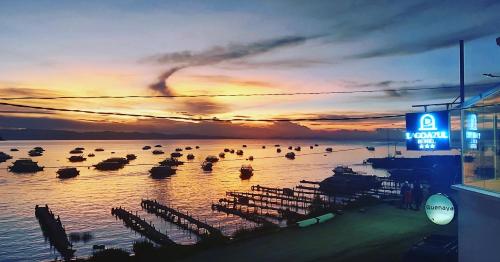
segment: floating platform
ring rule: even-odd
[[[148,212],[154,214],[182,228],[190,231],[194,233],[202,238],[215,237],[223,237],[222,232],[218,229],[191,216],[187,212],[185,213],[178,210],[159,203],[155,200],[141,200],[141,206]]]
[[[111,209],[111,214],[122,220],[125,224],[128,227],[154,242],[161,245],[172,245],[177,243],[168,238],[168,236],[156,230],[154,226],[142,219],[138,216],[131,213],[120,207]]]

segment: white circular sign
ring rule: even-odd
[[[440,225],[445,225],[449,223],[453,220],[455,213],[455,208],[451,200],[444,194],[439,193],[431,196],[427,199],[425,206],[425,210],[428,218],[434,223]]]

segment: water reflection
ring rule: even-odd
[[[154,199],[188,212],[201,220],[218,227],[226,234],[232,234],[238,226],[252,224],[234,216],[213,212],[209,206],[224,196],[226,191],[249,191],[251,185],[263,185],[273,187],[294,187],[301,180],[320,180],[331,175],[331,169],[339,164],[358,164],[369,157],[386,155],[385,146],[379,147],[373,152],[367,151],[364,144],[337,144],[323,141],[233,140],[176,140],[172,141],[8,141],[0,143],[0,150],[10,154],[15,158],[0,165],[0,260],[16,261],[29,258],[35,260],[51,259],[59,255],[52,251],[44,239],[34,214],[34,205],[47,203],[54,212],[60,216],[67,232],[90,232],[93,237],[87,242],[80,241],[74,244],[77,256],[88,256],[94,244],[131,249],[132,242],[143,238],[125,227],[110,214],[111,208],[121,206],[154,223],[156,228],[163,232],[167,231],[170,238],[180,243],[192,243],[197,241],[196,237],[140,209],[140,199]],[[88,167],[79,167],[80,175],[75,178],[63,180],[56,178],[57,167],[93,165],[109,157],[124,157],[128,154],[136,154],[138,158],[120,170],[104,172]],[[152,165],[164,159],[177,148],[192,146],[192,150],[182,152],[185,164],[178,167],[177,174],[162,180],[150,179],[148,171]],[[33,174],[15,174],[7,172],[6,168],[16,159],[27,156],[27,152],[35,146],[41,146],[46,149],[43,156],[32,158],[44,167],[44,171]],[[210,155],[218,155],[226,148],[244,151],[243,157],[226,152],[224,160],[215,163],[212,173],[202,171],[200,162]],[[73,163],[68,161],[69,151],[76,147],[85,147],[84,155],[94,153],[96,157],[88,157],[85,162]],[[240,180],[240,170],[241,164],[251,164],[255,174],[248,180]],[[288,146],[302,146],[295,160],[289,160],[284,157]],[[165,155],[153,155],[151,150],[141,150],[144,145],[153,146],[160,143]],[[384,171],[374,171],[368,166],[356,165],[353,170],[385,175]],[[331,147],[335,150],[354,148],[362,149],[335,153],[324,153],[326,147]],[[195,160],[185,160],[188,153],[195,154]],[[281,144],[282,152],[276,153],[275,144]],[[19,152],[8,152],[12,147],[18,148]],[[94,152],[95,148],[104,148],[103,152]],[[251,155],[255,161],[245,160]],[[309,148],[316,143],[321,146]]]

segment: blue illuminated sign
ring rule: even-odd
[[[478,131],[477,122],[477,114],[475,113],[470,113],[466,116],[465,131],[465,140],[466,146],[468,149],[477,150],[478,148],[478,144],[480,137],[481,139],[481,135]]]
[[[437,111],[439,112],[411,113],[406,114],[406,142],[407,150],[415,150],[419,151],[428,150],[450,150],[450,130],[449,111]]]

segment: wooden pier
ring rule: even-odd
[[[141,206],[148,212],[154,214],[184,229],[194,233],[202,238],[213,237],[223,237],[222,232],[218,229],[210,225],[192,217],[187,212],[185,213],[175,209],[159,203],[155,200],[141,200]]]
[[[169,245],[176,244],[175,242],[168,238],[168,236],[157,231],[154,226],[142,219],[138,216],[131,213],[120,207],[111,209],[111,214],[123,220],[126,226],[130,228],[156,243],[162,245]]]
[[[48,237],[50,242],[66,260],[70,259],[74,254],[75,250],[72,249],[72,245],[69,241],[65,230],[61,222],[60,218],[52,213],[47,205],[41,206],[35,205],[35,215],[38,219],[43,232],[44,236]]]
[[[229,207],[227,205],[219,204],[212,204],[212,210],[216,210],[216,211],[234,215],[241,217],[249,221],[251,221],[255,223],[260,225],[275,226],[273,223],[265,219],[259,215],[255,213],[249,212],[244,212],[244,211]]]

